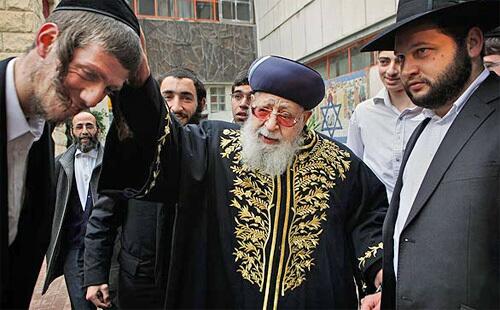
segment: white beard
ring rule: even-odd
[[[295,155],[303,143],[304,138],[301,133],[293,142],[282,141],[278,144],[274,145],[264,144],[258,137],[259,133],[271,138],[277,139],[282,137],[279,133],[272,134],[263,126],[256,130],[252,129],[251,122],[245,122],[241,129],[242,163],[247,165],[251,170],[258,170],[266,174],[273,176],[279,176],[285,172],[288,165],[292,163]]]

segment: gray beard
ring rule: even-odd
[[[76,146],[81,152],[86,153],[96,148],[97,148],[98,142],[98,141],[97,137],[89,137],[89,143],[84,145],[83,143],[82,145],[80,139],[76,138],[74,138],[74,142]]]
[[[271,135],[264,126],[255,131],[251,126],[251,122],[245,122],[241,129],[241,143],[242,147],[241,156],[242,163],[246,165],[252,170],[259,170],[259,171],[272,176],[279,176],[285,172],[289,164],[293,162],[294,157],[303,143],[304,138],[301,134],[292,142],[283,141],[277,145],[269,145],[260,141],[258,137],[258,133],[263,133],[271,137],[276,138]]]

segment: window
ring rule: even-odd
[[[363,52],[359,52],[361,47],[357,46],[359,47],[351,48],[351,64],[352,68],[351,71],[357,71],[365,68],[371,65],[373,60],[372,59],[372,53]]]
[[[225,93],[225,89],[224,85],[219,87],[209,87],[210,99],[210,112],[212,113],[216,112],[225,111],[226,109],[225,99],[226,95]]]
[[[126,0],[130,5],[138,16],[148,16],[172,18],[179,19],[202,20],[211,20],[215,21],[219,19],[218,8],[218,2],[221,0]]]
[[[252,0],[221,0],[222,9],[221,12],[221,18],[236,21],[251,22],[253,21]]]
[[[338,76],[343,75],[349,72],[349,69],[348,56],[347,52],[344,52],[333,57],[329,58],[330,70],[329,69],[330,74],[329,78],[333,78]]]
[[[337,50],[309,64],[310,67],[318,71],[324,79],[330,79],[367,68],[375,63],[374,52],[360,52],[361,46],[371,38],[367,38],[362,41],[359,41],[352,45]]]

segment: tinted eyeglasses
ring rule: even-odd
[[[251,109],[253,115],[260,120],[265,121],[267,121],[271,116],[273,113],[276,117],[276,122],[281,126],[288,127],[292,127],[297,123],[298,119],[297,117],[293,116],[288,113],[280,113],[276,112],[272,109],[267,107],[258,107],[252,106]]]

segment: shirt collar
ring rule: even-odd
[[[453,114],[457,115],[465,105],[468,100],[472,94],[479,86],[489,75],[489,71],[485,68],[481,73],[471,84],[460,96],[453,104],[452,107],[445,116],[441,117],[443,119],[450,117],[448,116]],[[433,110],[425,108],[422,113],[426,117],[437,117]]]
[[[22,110],[16,90],[15,86],[14,71],[14,66],[16,59],[12,59],[7,65],[6,72],[6,86],[5,90],[6,94],[7,124],[7,140],[11,141],[29,132],[33,135],[35,141],[39,140],[43,132],[45,121],[41,116],[33,116],[28,121]]]
[[[75,154],[75,158],[82,157],[90,157],[96,159],[98,154],[97,153],[97,147],[85,153],[81,151],[81,150],[77,148]]]

